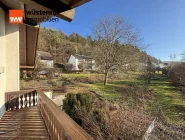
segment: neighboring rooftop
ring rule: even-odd
[[[42,60],[53,60],[53,55],[52,57],[51,53],[42,51],[37,51],[37,57],[38,55],[41,59]]]
[[[179,61],[162,61],[162,63],[182,63]]]
[[[93,60],[93,58],[88,56],[82,55],[74,55],[76,58],[81,59],[89,60]]]
[[[176,65],[182,63],[181,61],[163,61],[162,64],[171,65]]]

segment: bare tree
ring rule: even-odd
[[[169,56],[170,60],[175,61],[177,57],[175,53],[174,54],[170,54]]]
[[[147,58],[146,71],[146,79],[148,84],[150,84],[151,79],[155,72],[155,69],[149,57]]]
[[[171,75],[173,84],[178,85],[178,84],[183,85],[185,85],[185,63],[183,62],[181,63],[180,63],[171,68],[171,74],[170,72]]]
[[[178,63],[174,66],[171,68],[170,72],[172,79],[173,84],[178,85],[178,84],[183,85],[185,85],[185,61],[184,63],[185,59],[185,52],[183,53],[182,54],[182,62]]]
[[[121,69],[124,66],[129,63],[131,63],[132,59],[130,58],[132,58],[136,59],[132,56],[129,56],[128,53],[130,53],[128,49],[129,49],[129,45],[136,46],[136,43],[139,42],[138,35],[138,33],[134,30],[133,26],[126,21],[122,18],[117,16],[113,17],[107,17],[98,21],[93,27],[92,29],[94,37],[94,39],[96,42],[95,48],[93,56],[95,57],[96,63],[99,69],[101,69],[104,73],[104,85],[106,85],[108,80],[109,73],[112,71],[117,71]]]

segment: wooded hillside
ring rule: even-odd
[[[73,33],[68,36],[60,30],[59,31],[52,29],[42,28],[40,29],[38,45],[38,50],[44,51],[48,51],[49,52],[54,56],[55,62],[60,63],[67,63],[67,59],[69,58],[71,54],[76,54],[89,56],[93,57],[93,53],[96,51],[95,48],[97,41],[92,39],[93,38],[89,35],[88,35],[85,37],[82,36],[77,33]],[[127,56],[128,55],[133,57],[134,55],[138,61],[144,63],[144,62],[148,56],[149,57],[152,61],[157,63],[158,61],[159,60],[149,55],[144,51],[140,50],[138,47],[129,45],[125,45],[121,44],[122,46],[126,47],[127,52]]]

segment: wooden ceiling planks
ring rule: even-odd
[[[56,16],[64,20],[71,22],[74,18],[75,11],[73,7],[72,9],[72,6],[66,6],[69,8],[60,8],[64,10],[61,11],[61,13],[59,9],[58,11],[55,9],[50,9],[44,5],[41,5],[35,1],[31,0],[1,0],[0,2],[0,6],[6,8],[6,12],[7,11],[11,9],[21,9],[25,11],[29,9],[41,10],[46,11],[52,11],[57,12],[59,11],[59,14],[57,15]],[[69,0],[62,0],[67,2],[64,3],[69,3]],[[30,22],[27,21],[25,21],[26,24],[33,25],[28,23]],[[39,18],[39,15],[38,15],[36,16],[35,17],[35,18]],[[41,15],[43,16],[41,17],[49,17],[47,16]],[[52,3],[52,2],[53,1],[49,2]],[[53,16],[52,14],[51,17]],[[31,16],[30,14],[29,16]],[[38,22],[37,24],[39,24]]]
[[[52,11],[56,11],[51,9],[50,9],[42,5],[41,5],[34,1],[28,0],[18,0],[23,3],[24,3],[26,8],[25,7],[25,12],[28,11],[34,10],[33,9],[37,11],[39,10],[44,11],[49,11],[47,12]],[[74,15],[75,13],[74,9],[69,9],[69,10],[62,12],[61,12],[57,15],[56,16],[60,18],[69,22],[70,22],[74,19]],[[25,15],[29,18],[47,18],[48,20],[49,15],[48,17],[48,15]],[[53,15],[50,16],[51,18]],[[41,23],[36,23],[39,24]]]
[[[20,25],[20,33],[19,31],[20,37],[20,67],[21,69],[30,68],[34,68],[36,55],[37,45],[39,29],[39,27],[35,27],[27,25]]]
[[[29,7],[33,9],[34,8],[36,10],[50,11],[54,11],[60,13],[56,16],[64,20],[71,22],[74,18],[75,10],[73,9],[88,2],[92,0],[59,0],[61,1],[57,0],[50,1],[48,0],[49,1],[37,0],[17,0],[27,5],[27,7]]]
[[[27,61],[27,65],[30,66],[34,66],[35,64],[36,51],[37,47],[38,36],[39,28],[30,26],[27,25],[26,28],[26,41],[27,39],[26,43],[27,47],[26,49],[27,49],[26,53],[27,57],[26,56]]]
[[[71,9],[69,5],[67,5],[61,1],[59,0],[51,0],[53,1],[49,0],[31,0],[39,4],[45,6],[43,7],[47,7],[47,8],[52,10],[58,13],[59,13],[70,10]]]

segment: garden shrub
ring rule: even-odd
[[[89,113],[92,109],[92,96],[90,94],[86,93],[81,93],[77,94],[67,94],[65,99],[63,101],[63,108],[66,113],[76,122],[81,125],[82,122],[81,121],[78,116],[78,115],[80,112]]]
[[[65,65],[63,64],[55,63],[55,67],[58,68],[62,68],[60,69],[65,70]]]
[[[67,71],[71,71],[73,67],[73,65],[69,63],[65,64],[65,70]]]

